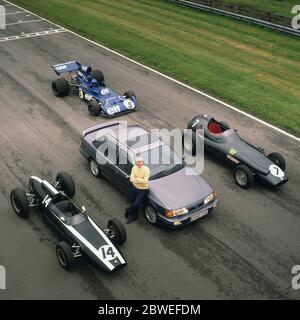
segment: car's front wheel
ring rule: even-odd
[[[69,91],[70,87],[68,81],[64,78],[59,78],[53,81],[52,82],[52,89],[55,96],[62,97],[67,95]]]
[[[27,199],[25,190],[24,190],[20,188],[16,188],[12,190],[10,196],[11,206],[12,204],[13,209],[18,215],[22,217],[27,218],[29,214],[29,204],[28,199]]]
[[[245,165],[238,165],[234,170],[234,178],[237,185],[242,188],[246,189],[250,187],[253,183],[254,181],[253,174],[249,167]]]
[[[98,164],[95,160],[91,158],[89,161],[89,167],[91,172],[93,176],[97,178],[101,177],[101,172],[100,168]]]
[[[153,225],[157,224],[158,220],[158,216],[156,210],[151,205],[147,204],[144,209],[144,213],[146,218],[149,223]]]
[[[108,231],[108,235],[111,241],[113,241],[116,245],[120,245],[127,241],[127,233],[125,228],[123,224],[117,219],[114,218],[110,220],[109,219],[107,227]]]
[[[94,101],[90,101],[88,104],[88,109],[91,116],[97,116],[99,115],[101,111],[101,107],[99,103],[100,102]]]
[[[70,247],[65,241],[60,241],[56,246],[56,252],[57,258],[60,264],[64,269],[68,270],[72,269],[73,266],[75,261],[73,253]]]
[[[127,90],[124,94],[124,97],[129,98],[127,99],[136,98],[136,96],[134,92],[130,90],[128,92]]]
[[[75,184],[73,178],[67,172],[63,171],[62,171],[57,174],[56,178],[57,184],[58,182],[57,188],[62,191],[70,198],[72,198],[75,194]]]
[[[281,169],[284,171],[285,171],[286,167],[286,163],[284,157],[279,153],[275,152],[268,154],[268,158],[276,165]]]

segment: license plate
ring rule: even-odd
[[[208,210],[206,210],[204,211],[199,213],[193,216],[192,216],[190,220],[193,221],[198,219],[208,214]]]

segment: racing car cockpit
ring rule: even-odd
[[[87,216],[70,200],[64,200],[57,203],[53,206],[52,210],[55,215],[59,217],[60,220],[69,225],[75,225],[80,223],[86,220]]]
[[[205,137],[215,142],[219,143],[223,143],[228,142],[234,140],[237,135],[235,131],[231,129],[226,125],[220,122],[219,122],[212,118],[208,123],[207,126],[207,130],[205,130]]]
[[[221,134],[227,130],[230,129],[226,127],[226,126],[221,123],[217,122],[216,120],[212,118],[209,122],[207,126],[209,132],[213,134]]]

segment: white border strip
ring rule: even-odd
[[[250,118],[270,128],[299,142],[300,142],[300,138],[297,137],[275,126],[270,124],[267,122],[256,117],[233,106],[220,100],[209,95],[184,83],[166,75],[158,71],[127,57],[126,56],[106,47],[96,42],[78,34],[53,22],[34,13],[17,5],[14,4],[7,0],[4,1],[21,9],[42,19],[59,27],[59,28],[63,28],[70,33],[79,37],[116,55],[124,59],[144,68],[175,83],[180,85],[191,90],[216,102],[241,114]]]

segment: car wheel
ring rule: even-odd
[[[193,130],[192,135],[191,137],[189,134],[189,138],[185,138],[185,134],[182,135],[182,144],[183,152],[187,152],[188,153],[193,155],[191,156],[195,156],[196,154],[196,142],[197,136],[196,138],[196,134]]]
[[[20,188],[16,188],[11,191],[10,198],[11,204],[15,213],[22,217],[27,218],[29,214],[29,203],[24,190]]]
[[[75,261],[73,253],[70,247],[66,242],[62,241],[56,245],[56,255],[58,260],[60,264],[64,269],[68,270],[72,269],[73,266]]]
[[[91,158],[89,161],[89,166],[90,170],[93,175],[94,176],[98,178],[102,176],[101,171],[98,164],[95,160]]]
[[[252,185],[254,180],[252,171],[251,171],[249,167],[245,165],[238,165],[234,170],[234,177],[236,184],[242,188],[246,189]]]
[[[93,78],[96,79],[99,84],[99,85],[104,86],[105,86],[104,83],[104,75],[102,71],[98,70],[93,70],[92,73]]]
[[[90,115],[94,116],[98,116],[100,114],[101,110],[101,105],[100,107],[99,102],[95,101],[90,101],[88,104],[88,108]]]
[[[68,81],[64,78],[59,78],[53,81],[52,82],[52,89],[55,96],[62,97],[67,95],[69,91],[70,87]]]
[[[132,97],[136,98],[136,96],[134,92],[130,90],[128,92],[127,90],[124,94],[124,98],[125,97],[129,99],[133,98]]]
[[[108,229],[108,233],[110,240],[116,244],[116,245],[120,245],[127,241],[127,234],[126,230],[124,226],[119,220],[114,218],[114,219],[109,220],[108,223],[107,227]]]
[[[270,153],[268,156],[269,159],[276,165],[281,169],[284,171],[285,171],[286,167],[286,163],[284,157],[279,153],[273,152],[275,153]]]
[[[67,172],[63,171],[62,171],[58,173],[56,177],[56,182],[57,180],[58,184],[57,188],[62,191],[70,198],[72,198],[75,194],[75,185],[73,179]]]
[[[144,210],[145,216],[148,222],[153,225],[157,224],[158,220],[158,217],[156,211],[153,207],[154,206],[148,205],[147,204]]]

